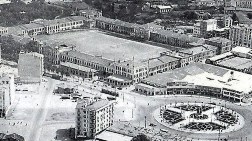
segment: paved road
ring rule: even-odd
[[[245,124],[243,128],[237,131],[221,134],[222,139],[223,138],[227,138],[232,141],[248,141],[252,140],[252,121],[252,106],[239,106],[230,102],[226,102],[223,100],[213,98],[203,97],[193,96],[195,97],[187,96],[179,96],[157,97],[145,96],[133,93],[125,93],[125,100],[128,101],[134,102],[133,100],[135,99],[138,108],[136,114],[137,112],[137,117],[135,120],[131,121],[132,124],[136,126],[144,126],[144,116],[148,117],[147,118],[147,126],[151,123],[157,124],[157,128],[166,129],[172,134],[179,134],[180,136],[192,138],[197,139],[201,139],[214,140],[218,139],[218,134],[200,134],[188,133],[171,129],[160,124],[154,119],[153,115],[153,111],[160,107],[160,106],[176,102],[185,102],[183,103],[192,102],[202,102],[207,103],[214,102],[218,105],[227,106],[227,108],[234,110],[240,114],[245,118]]]
[[[46,116],[47,111],[46,104],[46,103],[48,99],[52,93],[55,85],[54,80],[53,80],[49,78],[48,77],[48,81],[45,87],[41,88],[39,92],[42,96],[40,103],[39,102],[36,109],[36,113],[35,111],[34,114],[31,125],[29,139],[28,137],[27,141],[35,141],[37,140],[39,136],[39,132],[40,128],[44,121]]]

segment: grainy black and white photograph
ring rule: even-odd
[[[0,141],[252,141],[252,0],[0,0]]]

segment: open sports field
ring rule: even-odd
[[[159,56],[160,53],[166,51],[167,49],[155,46],[142,43],[125,39],[120,38],[108,35],[99,31],[91,30],[89,31],[81,31],[62,33],[57,34],[53,35],[41,35],[37,37],[37,39],[44,42],[48,44],[59,43],[63,44],[62,43],[75,45],[77,50],[83,52],[93,55],[100,55],[105,58],[113,60],[126,60],[131,59],[134,57],[135,60],[139,60],[154,57]]]

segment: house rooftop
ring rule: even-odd
[[[225,43],[230,42],[232,41],[226,38],[220,37],[213,37],[206,40],[208,40],[209,41],[214,42]]]

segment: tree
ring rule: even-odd
[[[149,137],[147,137],[147,136],[143,134],[140,134],[138,135],[134,137],[133,137],[131,141],[150,141]]]

